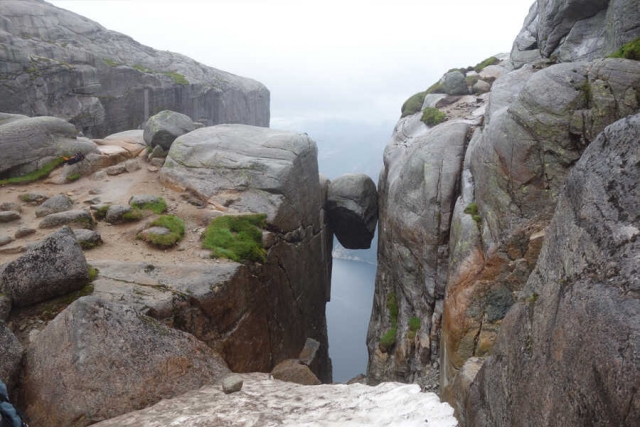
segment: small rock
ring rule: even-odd
[[[262,244],[265,249],[267,249],[271,247],[275,244],[276,240],[276,236],[273,232],[263,231],[262,236]]]
[[[132,173],[136,171],[141,169],[141,167],[138,161],[134,159],[129,159],[131,160],[128,160],[124,163],[126,171],[130,173]]]
[[[311,338],[307,338],[305,345],[301,352],[299,356],[300,361],[309,367],[314,360],[317,352],[320,347],[320,343],[316,340]]]
[[[48,196],[42,194],[36,193],[26,193],[19,196],[18,196],[21,201],[28,203],[32,205],[39,205],[49,198],[48,197]]]
[[[310,369],[299,360],[295,359],[287,359],[277,364],[271,372],[274,379],[291,382],[303,385],[318,385],[322,383],[320,381]]]
[[[122,223],[128,221],[133,221],[141,219],[141,215],[140,211],[136,209],[137,215],[135,214],[133,209],[131,206],[123,205],[111,205],[108,209],[106,213],[105,219],[107,223],[113,224],[117,224]]]
[[[75,229],[71,231],[73,231],[76,239],[78,243],[83,250],[93,249],[97,246],[102,245],[103,243],[101,236],[98,232],[92,230],[82,229]]]
[[[92,195],[97,195],[102,193],[102,190],[99,188],[94,188],[90,190],[89,189],[89,194]]]
[[[25,237],[32,234],[36,233],[36,229],[31,228],[27,227],[20,227],[15,233],[15,235],[14,235],[16,239]]]
[[[473,93],[480,94],[489,92],[491,89],[491,84],[488,83],[482,80],[477,81],[473,86]]]
[[[148,166],[147,169],[150,172],[158,172],[159,168],[154,166]]]
[[[222,383],[222,389],[225,394],[229,394],[240,391],[243,385],[243,379],[238,375],[230,375],[225,377]]]
[[[68,195],[59,194],[42,203],[41,205],[36,208],[35,213],[36,217],[40,218],[55,213],[63,212],[71,210],[73,206],[73,202]]]
[[[97,205],[101,203],[101,199],[98,197],[94,197],[94,198],[86,200],[83,202],[84,204],[93,205]]]
[[[107,175],[105,171],[103,170],[102,170],[94,173],[91,177],[92,180],[97,181],[102,181],[106,179]]]
[[[22,212],[22,207],[16,203],[12,202],[5,202],[1,204],[0,205],[0,211],[11,211]]]
[[[165,160],[164,158],[153,158],[150,162],[151,166],[160,167],[164,164]]]
[[[13,238],[9,236],[5,235],[1,235],[0,238],[0,246],[3,246],[8,244],[12,242],[13,240]]]
[[[18,245],[16,246],[12,246],[4,247],[0,249],[0,255],[10,255],[14,254],[23,253],[28,249],[28,246],[24,245]]]
[[[151,162],[150,161],[156,158],[166,158],[168,153],[160,146],[155,146],[148,156],[147,161]]]
[[[91,229],[95,226],[95,222],[90,212],[83,210],[71,210],[69,211],[51,214],[45,217],[40,223],[38,229],[59,227],[63,225],[77,225],[83,228],[87,228]]]
[[[4,211],[0,212],[0,223],[6,223],[18,220],[21,218],[20,213],[16,211]]]
[[[127,171],[126,170],[125,164],[121,163],[113,166],[108,167],[106,170],[107,175],[108,175],[112,176],[121,174]]]

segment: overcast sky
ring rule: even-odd
[[[450,68],[473,65],[496,53],[509,51],[533,0],[495,0],[484,2],[473,0],[397,0],[391,1],[269,0],[48,0],[55,5],[78,13],[98,22],[107,28],[127,34],[142,43],[158,49],[179,52],[213,67],[258,80],[271,90],[272,127],[301,119],[341,118],[375,123],[398,120],[401,105],[411,94],[424,90]]]

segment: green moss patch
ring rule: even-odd
[[[427,93],[425,92],[421,92],[416,94],[415,94],[408,99],[402,106],[401,113],[401,117],[405,117],[416,113],[420,111],[424,102],[425,97]]]
[[[136,207],[132,207],[131,211],[125,212],[122,216],[123,220],[128,221],[137,221],[143,218],[143,214],[141,210],[140,209]]]
[[[237,262],[244,260],[259,262],[264,262],[266,255],[266,251],[262,245],[262,233],[261,229],[266,226],[266,215],[262,214],[249,214],[251,215],[231,216],[221,216],[213,219],[205,231],[203,237],[202,247],[212,251],[212,257],[221,257],[230,259]]]
[[[471,203],[465,208],[464,213],[471,215],[473,220],[477,223],[478,226],[480,226],[482,221],[482,217],[479,214],[479,212],[478,207],[476,203]]]
[[[162,227],[168,229],[170,233],[161,235],[159,234],[150,233],[144,234],[140,233],[138,237],[147,242],[156,246],[167,248],[173,246],[180,241],[184,237],[185,229],[184,222],[179,217],[172,215],[163,215],[158,218],[149,224],[149,227]]]
[[[413,317],[409,319],[409,331],[407,337],[408,335],[409,340],[414,340],[416,335],[417,330],[420,329],[421,323],[421,319],[417,317]]]
[[[156,201],[144,203],[134,203],[136,202],[131,203],[131,206],[143,210],[149,210],[157,214],[161,214],[167,211],[167,206],[166,201],[162,198],[158,198],[158,200]]]
[[[382,352],[386,352],[395,345],[396,341],[397,327],[392,327],[380,338],[379,346]]]
[[[93,282],[97,277],[99,273],[99,270],[91,266],[89,266],[89,282]]]
[[[443,112],[436,108],[430,107],[426,107],[420,120],[428,126],[434,126],[441,123],[445,120],[446,116]]]
[[[397,326],[397,322],[399,311],[397,302],[397,298],[395,292],[390,292],[387,298],[386,306],[389,311],[389,314],[392,325],[380,339],[379,343],[379,347],[382,352],[386,352],[395,344],[396,340]]]
[[[64,159],[60,157],[44,165],[42,168],[25,175],[18,177],[14,177],[0,180],[0,185],[19,184],[28,184],[47,177],[54,169],[64,163]]]
[[[44,321],[49,321],[53,319],[68,306],[76,300],[84,296],[92,295],[94,291],[94,284],[89,283],[79,290],[75,291],[63,296],[52,299],[41,305],[39,309],[39,318]]]
[[[640,37],[624,45],[617,51],[609,56],[612,58],[621,58],[639,61],[640,59]]]
[[[68,175],[66,178],[67,181],[70,182],[74,182],[78,180],[82,176],[78,173],[73,173],[75,174]]]
[[[474,68],[476,72],[480,72],[481,71],[488,66],[497,64],[501,61],[499,59],[493,56],[486,59],[475,66]]]
[[[110,207],[110,205],[103,205],[96,209],[94,213],[94,217],[98,220],[103,220],[106,216],[107,212]]]
[[[445,93],[444,86],[440,81],[438,81],[432,85],[426,90],[425,94],[430,94]]]
[[[168,76],[172,78],[176,84],[183,85],[189,85],[190,83],[182,74],[175,72],[164,72],[160,73]]]

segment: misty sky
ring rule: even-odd
[[[271,89],[271,127],[290,127],[292,122],[336,118],[372,123],[394,123],[406,98],[428,87],[450,68],[473,65],[496,53],[509,51],[533,0],[496,0],[485,2],[470,0],[431,1],[427,0],[362,1],[246,0],[47,0],[55,5],[78,13],[98,22],[107,28],[127,34],[142,43],[158,49],[179,52],[213,67],[258,80]]]

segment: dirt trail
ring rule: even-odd
[[[136,239],[136,234],[158,216],[145,211],[145,218],[138,222],[120,225],[111,225],[103,221],[99,222],[95,229],[101,236],[105,244],[84,252],[87,260],[110,259],[134,262],[167,263],[209,263],[213,260],[203,258],[204,254],[200,247],[199,237],[214,209],[201,209],[188,203],[182,198],[180,193],[162,185],[159,180],[158,172],[149,171],[146,162],[138,157],[141,169],[131,173],[125,173],[100,180],[90,177],[83,177],[77,181],[61,185],[57,185],[42,181],[22,186],[10,186],[0,187],[0,202],[16,202],[22,207],[21,219],[10,223],[0,223],[0,236],[6,235],[14,237],[19,227],[26,227],[37,229],[36,233],[16,240],[5,246],[0,247],[0,264],[10,261],[19,257],[22,253],[6,254],[7,249],[25,246],[29,243],[39,241],[56,229],[38,229],[38,225],[43,218],[36,218],[35,213],[36,206],[20,201],[19,196],[25,193],[41,193],[50,197],[60,193],[67,194],[74,202],[74,209],[89,209],[90,200],[98,198],[101,203],[127,204],[131,196],[139,194],[150,194],[164,197],[168,206],[168,213],[179,216],[185,223],[185,237],[176,247],[165,250],[156,249]]]

